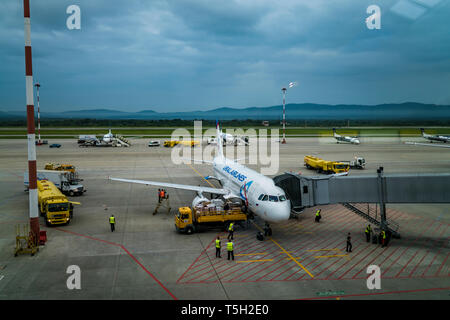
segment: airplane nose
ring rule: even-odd
[[[289,219],[291,210],[289,201],[286,201],[282,203],[277,203],[276,208],[273,208],[275,214],[271,217],[272,222],[278,222],[285,221]]]

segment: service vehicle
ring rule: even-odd
[[[49,148],[60,148],[61,146],[61,144],[53,144],[49,145]]]
[[[327,161],[320,158],[308,155],[304,157],[304,165],[309,169],[313,169],[320,173],[333,174],[337,174],[344,173],[349,171],[349,165],[338,161]]]
[[[206,228],[220,228],[227,231],[230,222],[236,222],[241,224],[247,221],[247,215],[243,213],[240,206],[231,204],[228,208],[222,206],[223,202],[221,199],[215,199],[208,203],[204,202],[192,208],[188,207],[180,207],[175,217],[175,227],[178,232],[182,232],[188,234],[192,234]]]
[[[164,147],[169,147],[171,148],[176,146],[177,145],[181,145],[194,147],[200,144],[199,141],[191,140],[168,140],[164,141]]]
[[[148,147],[160,146],[160,141],[158,140],[153,140],[148,143]]]
[[[83,185],[79,183],[79,179],[72,179],[73,175],[72,173],[67,171],[45,170],[37,170],[37,180],[48,180],[52,182],[62,192],[71,196],[78,195],[82,195],[86,190]],[[27,170],[24,174],[24,185],[28,190],[29,184],[29,176]]]
[[[50,163],[46,163],[44,169],[47,170],[66,171],[70,172],[71,173],[70,180],[72,181],[79,180],[77,181],[82,181],[82,179],[78,179],[78,174],[74,165],[68,164],[60,164]]]
[[[347,161],[339,161],[345,164],[348,164],[350,168],[355,169],[364,169],[366,164],[366,162],[364,158],[363,157],[359,157],[355,156],[353,160]]]
[[[50,181],[46,180],[37,180],[38,198],[38,205],[41,216],[44,216],[45,220],[47,226],[63,224],[69,224],[73,216],[73,212],[74,204],[80,204],[79,202],[75,202],[69,201],[65,195]]]

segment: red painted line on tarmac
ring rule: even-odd
[[[121,245],[120,247],[136,262],[139,266],[159,284],[174,300],[178,300],[177,299],[162,283],[148,270],[128,251],[125,247]]]
[[[401,270],[395,275],[395,278],[397,278],[409,264],[417,254],[418,253],[418,249],[413,256],[408,260],[407,264],[403,266]]]
[[[380,253],[373,258],[369,263],[356,274],[351,278],[356,278],[356,276],[364,270],[366,270],[368,266],[372,264],[377,258],[391,248],[392,247],[387,247],[388,249],[380,251]],[[404,226],[402,227],[406,227],[409,224],[411,220],[408,220]],[[392,250],[394,251],[388,256],[390,257],[398,248],[396,250]],[[386,259],[383,261],[384,262]],[[381,269],[381,264],[380,267]]]
[[[244,282],[248,279],[255,276],[256,275],[261,272],[268,269],[270,267],[274,265],[275,263],[273,263],[268,265],[264,268],[263,268],[257,272],[253,274],[252,274],[246,278],[241,281]],[[281,252],[272,259],[274,259],[278,257],[284,253],[282,252]],[[265,263],[258,265],[258,267],[265,264],[267,262],[263,262]],[[278,262],[282,261],[284,260],[277,260],[276,263],[280,263]],[[233,281],[236,277],[232,279]],[[237,279],[239,277],[238,275]]]
[[[446,257],[438,270],[435,274],[436,277],[440,272],[442,268],[447,260],[450,253],[448,253]]]
[[[382,276],[387,273],[387,272],[400,258],[409,248],[406,248],[389,266],[382,274]],[[415,241],[431,227],[435,222],[434,219],[431,224],[416,237],[413,241]],[[380,267],[379,265],[380,269],[381,269],[381,264]],[[396,251],[395,249],[394,253]],[[398,249],[401,247],[397,248]]]
[[[334,271],[330,274],[328,275],[327,280],[331,278],[331,276],[335,274],[351,261],[352,260],[348,260],[340,266]],[[367,245],[363,248],[360,250],[359,250],[357,254],[352,257],[355,258],[361,254],[366,251],[366,249],[370,247],[371,244]],[[336,260],[336,262],[338,261],[340,260]]]
[[[429,269],[434,261],[438,256],[440,254],[441,250],[437,250],[439,251],[437,252],[432,260],[428,266],[424,271],[422,274],[422,277],[424,277],[426,273]],[[447,225],[447,228],[443,230],[439,236],[440,236],[445,232],[448,227]]]
[[[178,300],[177,299],[160,281],[144,266],[126,249],[123,245],[108,241],[77,233],[72,231],[60,229],[61,228],[53,228],[56,230],[76,235],[82,237],[101,242],[111,245],[119,247],[127,253],[129,257],[137,263],[148,275],[152,277],[152,279],[158,283],[174,300]]]
[[[429,251],[428,249],[425,254],[413,269],[409,275],[408,278],[411,278],[417,268],[422,262],[427,255],[428,255]]]
[[[440,290],[449,290],[450,288],[450,287],[446,287],[442,288],[437,288],[423,289],[407,290],[397,291],[383,292],[379,292],[360,294],[352,294],[336,296],[318,297],[307,298],[297,299],[298,300],[311,300],[328,299],[343,298],[347,297],[368,296],[380,295],[391,294],[413,293],[418,292],[438,291]]]
[[[333,265],[339,261],[341,260],[337,259],[333,262],[333,263],[323,270],[318,274],[316,274],[316,277],[322,273],[327,270]],[[325,261],[317,265],[316,266],[314,269],[319,266],[328,261]],[[346,243],[346,239],[345,241],[340,241],[338,242],[339,246],[341,243]],[[311,255],[310,257],[308,257],[301,261],[303,262],[312,257]],[[298,278],[294,280],[299,280],[303,278],[305,276],[303,275],[299,278]],[[354,223],[353,219],[352,221],[351,219],[350,221],[345,224],[348,225],[348,223]],[[332,237],[332,241],[335,241],[336,237]],[[356,243],[354,241],[354,245],[360,241],[356,241]],[[313,260],[312,260],[308,265],[315,261]],[[285,280],[289,279],[292,275],[291,276],[285,279]],[[354,218],[358,218],[357,217],[355,214]],[[341,235],[338,236],[341,237]]]
[[[320,242],[313,246],[312,248],[316,248],[326,243],[327,246],[329,242],[333,243],[338,238],[342,237],[333,232],[331,236],[325,238]],[[342,220],[341,219],[341,224],[337,227],[341,228],[355,222],[354,219],[358,219],[356,215],[349,214],[347,218]],[[286,281],[291,277],[298,273],[299,270],[296,271],[286,278],[282,281]],[[288,271],[294,267],[294,265],[286,270],[282,273],[280,275]],[[304,263],[307,259],[311,257],[312,255],[308,257],[307,257],[300,262]],[[350,213],[346,208],[342,207],[342,209]],[[330,231],[331,226],[326,230],[326,231]],[[272,280],[277,278],[278,276],[272,279]],[[337,225],[333,225],[334,228]],[[304,276],[303,274],[302,277]]]

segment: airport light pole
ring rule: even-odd
[[[26,86],[26,98],[27,120],[28,159],[29,185],[29,205],[30,229],[34,235],[36,243],[38,239],[40,230],[39,223],[38,203],[37,182],[36,154],[35,135],[34,111],[33,88],[32,63],[31,36],[30,7],[30,0],[23,0],[24,10],[24,22],[25,44],[25,64]]]
[[[38,113],[37,111],[38,121],[38,140],[37,145],[41,145],[42,143],[40,133],[40,101],[39,94],[40,84],[38,83],[36,83],[35,86],[37,89],[37,105]]]
[[[285,98],[287,89],[283,87],[282,89],[283,97],[283,129],[283,137],[281,143],[284,144],[286,143],[285,132],[285,127],[286,123],[285,118]]]

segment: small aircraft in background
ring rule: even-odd
[[[248,137],[244,137],[227,133],[224,133],[221,129],[220,131],[220,135],[222,142],[223,140],[223,145],[247,145],[249,144],[248,139]],[[216,144],[218,140],[214,137],[212,137],[207,140],[208,145],[209,144]]]
[[[434,135],[432,135],[425,133],[424,128],[420,128],[422,135],[424,138],[430,140],[431,144],[434,141],[445,142],[443,143],[450,142],[450,136]]]
[[[337,141],[337,143],[342,142],[344,142],[354,144],[360,144],[358,137],[356,137],[342,136],[336,133],[336,129],[334,127],[333,129],[333,133],[334,137]]]

